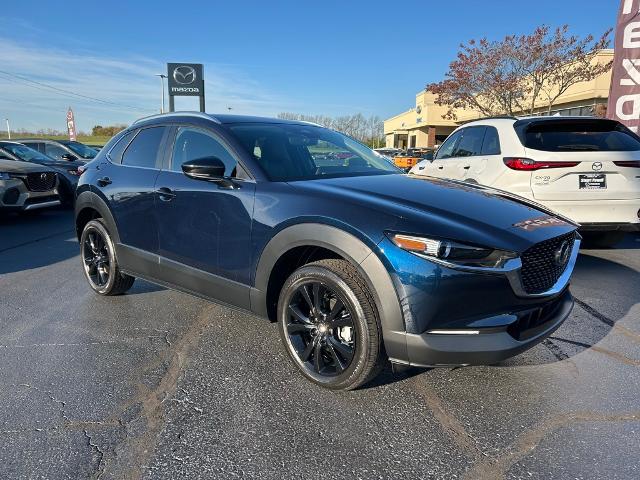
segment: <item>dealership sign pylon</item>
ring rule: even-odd
[[[175,111],[174,104],[174,96],[199,96],[200,112],[205,112],[205,96],[204,89],[203,64],[181,63],[168,63],[167,66],[168,91],[169,95],[169,111]]]
[[[640,120],[640,0],[622,0],[618,14],[614,44],[614,58],[610,91],[608,102],[607,113],[608,118],[620,121],[633,131],[639,134]]]

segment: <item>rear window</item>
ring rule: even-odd
[[[513,125],[523,145],[527,148],[550,152],[571,151],[633,151],[640,150],[640,138],[618,122],[609,120],[584,119],[586,120],[556,120],[525,122],[517,122]]]

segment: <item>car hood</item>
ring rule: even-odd
[[[310,194],[314,193],[331,195],[334,199],[355,203],[373,211],[369,214],[389,215],[396,219],[394,223],[387,229],[419,235],[427,235],[517,251],[523,251],[535,243],[576,229],[576,225],[525,199],[501,191],[475,185],[425,177],[392,174],[382,175],[319,179],[310,181],[290,182],[293,186],[307,190]]]
[[[51,171],[51,169],[46,166],[41,165],[33,163],[19,161],[7,160],[0,160],[0,172],[19,173],[25,173],[38,172]]]

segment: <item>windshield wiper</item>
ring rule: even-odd
[[[559,149],[568,150],[591,151],[599,151],[600,149],[599,147],[595,145],[585,144],[571,144],[569,145],[558,145],[557,148]]]

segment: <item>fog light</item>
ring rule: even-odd
[[[3,203],[6,205],[14,205],[18,200],[20,194],[17,188],[9,188],[5,193],[3,196]]]

